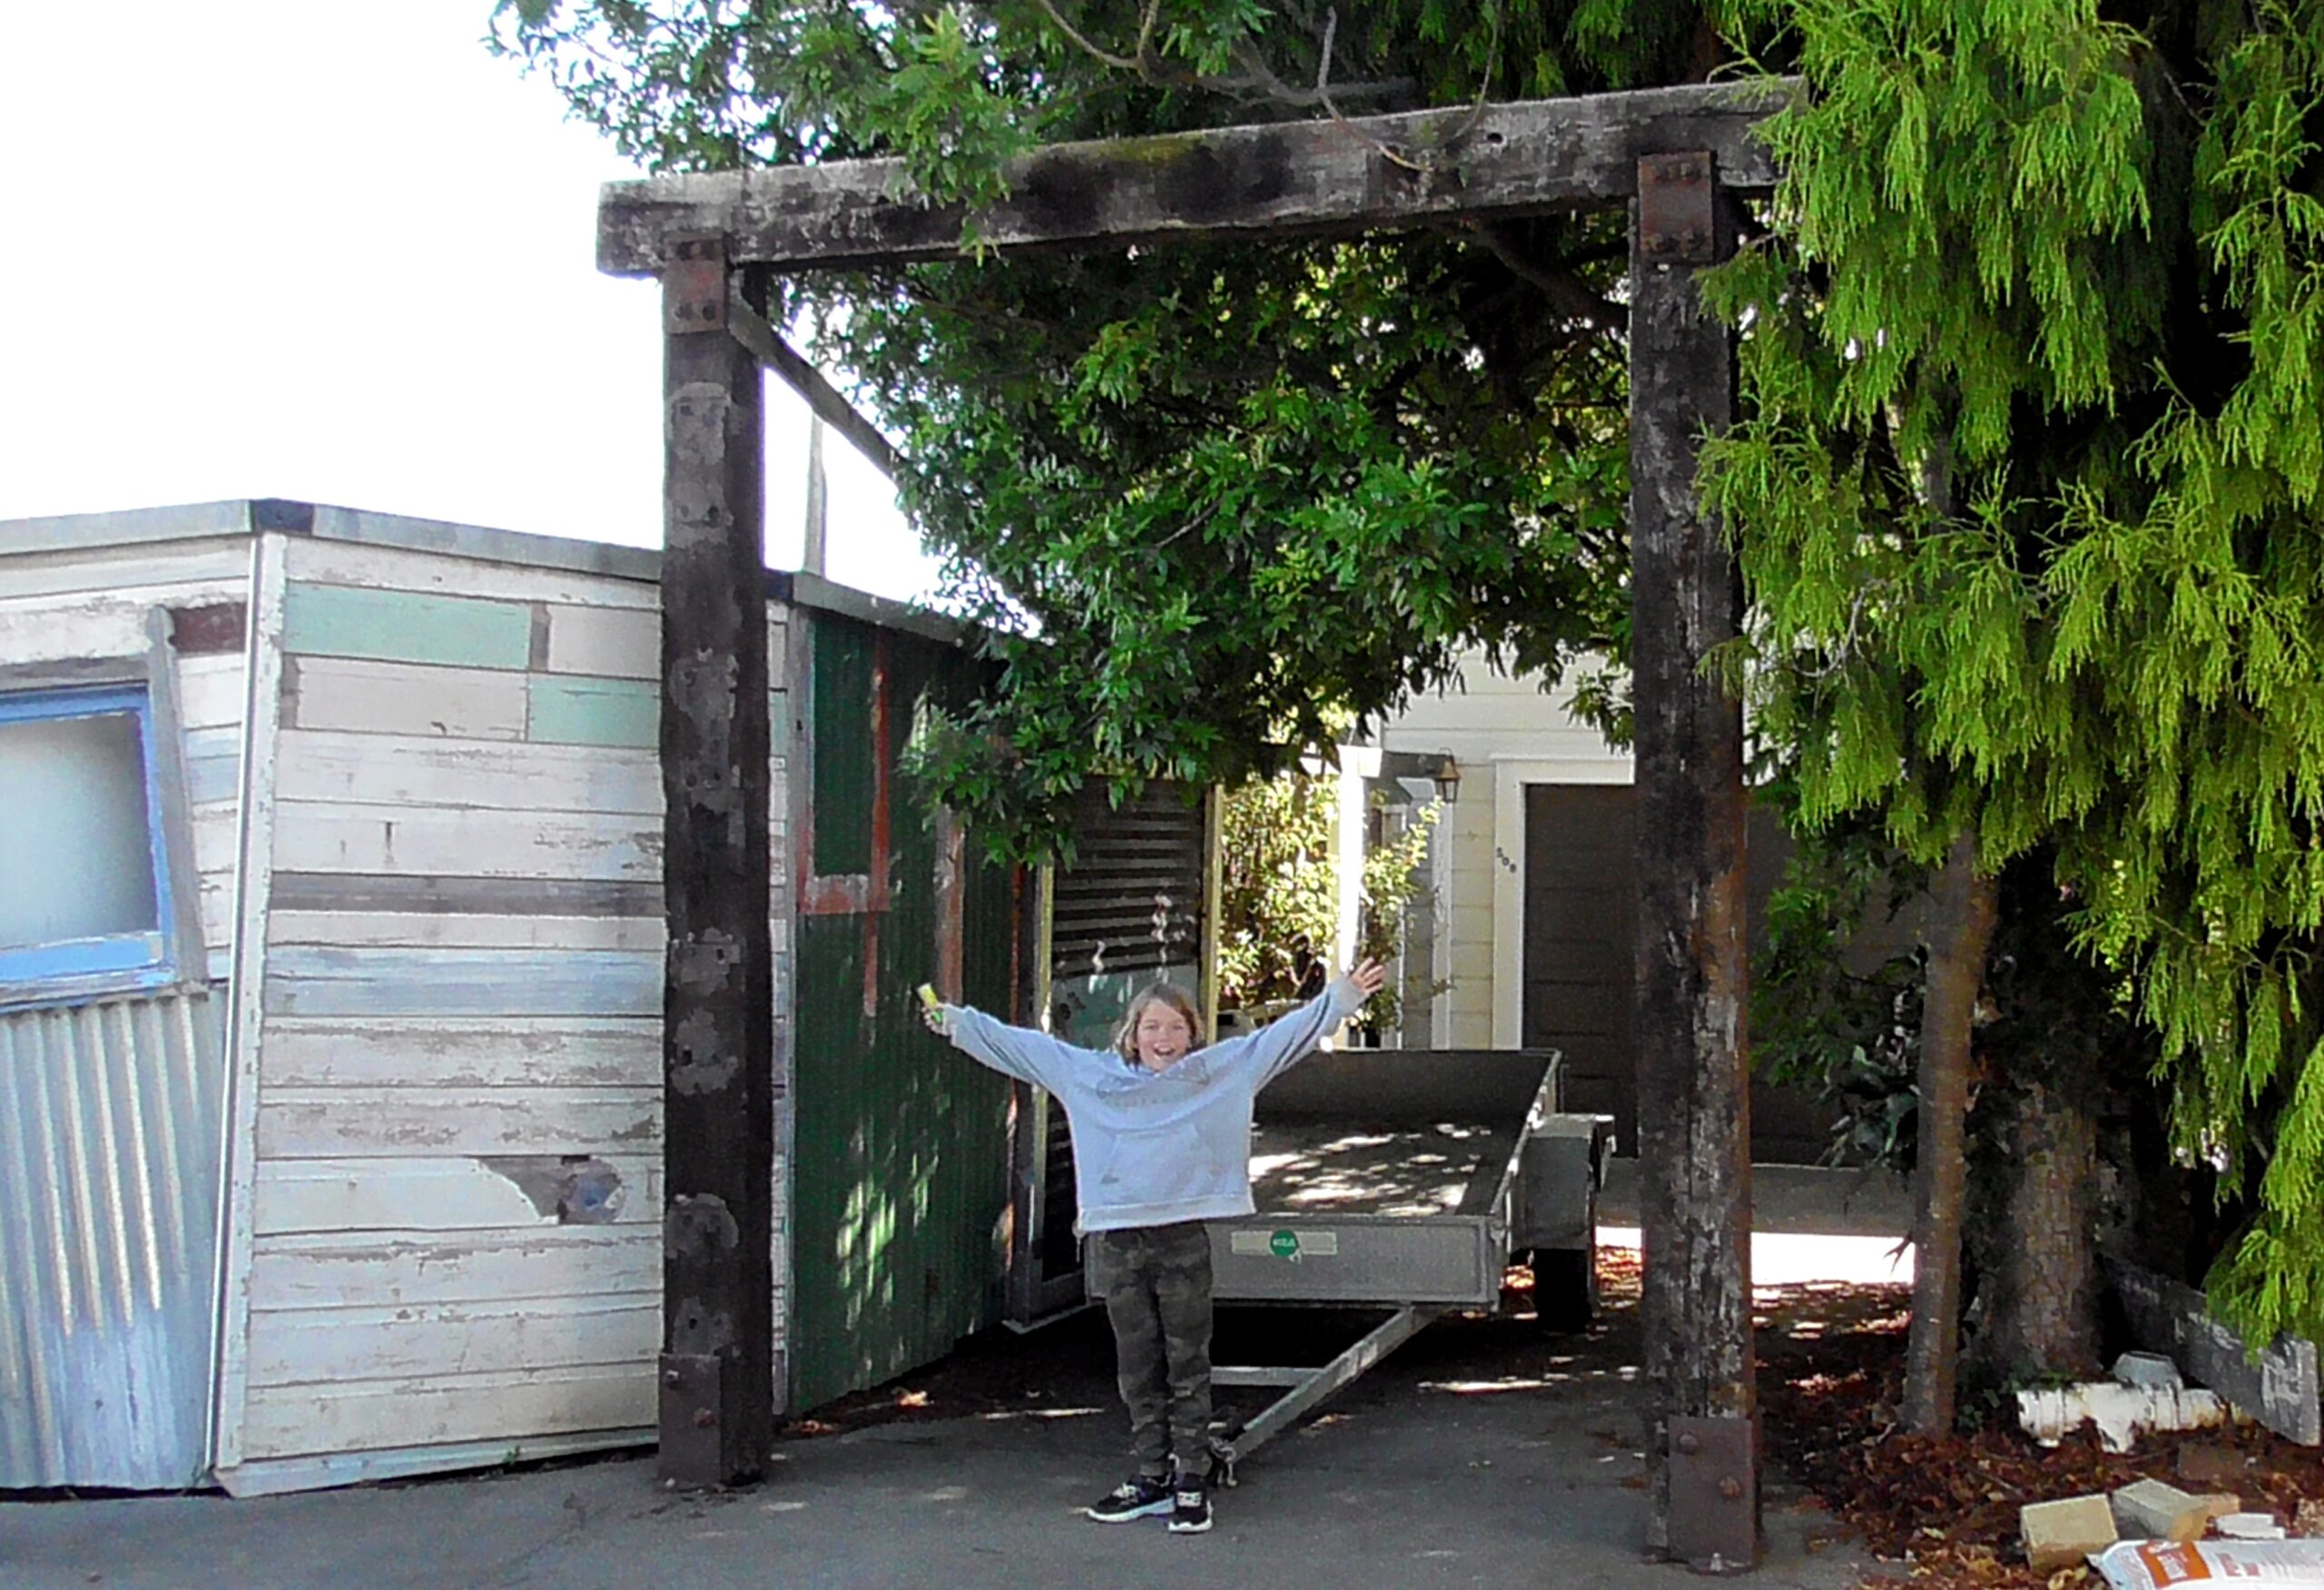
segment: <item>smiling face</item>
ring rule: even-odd
[[[1167,1069],[1189,1052],[1195,1042],[1192,1030],[1185,1015],[1170,1002],[1157,999],[1147,1001],[1137,1016],[1132,1037],[1137,1059],[1146,1068],[1157,1072]]]

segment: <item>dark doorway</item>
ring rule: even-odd
[[[1633,859],[1635,796],[1631,785],[1532,784],[1526,786],[1521,1031],[1523,1045],[1555,1047],[1566,1055],[1565,1107],[1571,1111],[1611,1114],[1617,1120],[1618,1152],[1637,1152],[1636,1047],[1633,1024],[1636,893]],[[1820,1160],[1830,1144],[1829,1115],[1805,1087],[1772,1086],[1755,1078],[1751,1088],[1752,1159],[1760,1163],[1812,1163]],[[1791,844],[1773,814],[1754,808],[1748,820],[1748,941],[1755,955],[1763,939],[1765,903],[1779,880]]]

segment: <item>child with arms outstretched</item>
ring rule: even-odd
[[[1054,1093],[1068,1112],[1074,1150],[1079,1228],[1088,1237],[1091,1289],[1104,1300],[1116,1341],[1119,1390],[1129,1412],[1137,1471],[1086,1511],[1109,1524],[1168,1513],[1171,1532],[1199,1533],[1212,1526],[1206,1481],[1210,1413],[1211,1257],[1206,1221],[1254,1213],[1248,1163],[1253,1101],[1260,1089],[1309,1054],[1384,983],[1384,968],[1367,958],[1315,999],[1254,1033],[1198,1047],[1199,1014],[1190,998],[1170,983],[1156,983],[1133,999],[1109,1051],[1079,1049],[1037,1031],[1009,1026],[970,1007],[932,1003],[929,1024],[980,1063]]]

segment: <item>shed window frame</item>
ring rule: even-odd
[[[154,924],[147,929],[0,948],[0,1008],[14,1008],[165,989],[181,982],[187,950],[180,919],[179,878],[175,875],[155,688],[141,660],[110,672],[114,676],[87,685],[18,683],[0,673],[0,726],[125,716],[134,720],[143,776],[143,816],[154,903]]]

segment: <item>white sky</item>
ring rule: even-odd
[[[593,131],[566,121],[554,91],[484,50],[491,1],[119,0],[114,4],[12,5],[0,50],[0,133],[12,219],[0,256],[0,518],[251,497],[281,497],[547,534],[651,545],[660,540],[659,341],[655,285],[598,276],[593,263],[597,184],[633,173]],[[835,435],[828,438],[831,577],[891,597],[922,595],[935,577],[877,473]],[[786,386],[768,382],[769,561],[794,568],[803,537],[806,410]]]

